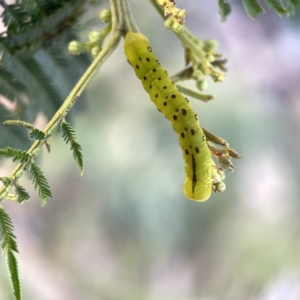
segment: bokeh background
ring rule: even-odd
[[[208,92],[216,97],[210,104],[190,99],[203,127],[224,138],[244,157],[235,162],[235,172],[226,176],[226,192],[212,195],[208,202],[195,203],[183,197],[184,164],[176,136],[167,120],[158,113],[125,59],[122,44],[99,71],[86,90],[86,105],[76,115],[72,122],[85,157],[85,176],[80,176],[69,148],[59,136],[53,137],[51,155],[43,151],[40,165],[46,174],[55,197],[43,209],[29,180],[24,177],[22,182],[32,196],[31,201],[20,206],[14,203],[5,202],[4,207],[13,219],[20,252],[18,256],[24,299],[37,300],[215,300],[300,300],[300,160],[300,25],[297,17],[282,20],[269,10],[255,21],[248,17],[239,1],[233,1],[233,11],[226,23],[221,23],[218,13],[217,1],[192,0],[176,2],[187,10],[186,26],[201,39],[216,38],[220,44],[219,52],[228,58],[228,73],[224,82],[216,84],[209,80]],[[148,36],[158,57],[170,74],[174,74],[184,66],[184,56],[180,43],[173,33],[164,29],[162,19],[147,1],[131,0],[132,10],[140,30]],[[0,300],[13,300],[5,260],[0,259]],[[11,172],[14,164],[1,162],[1,176]],[[79,32],[84,40],[88,30],[102,28],[100,23]]]

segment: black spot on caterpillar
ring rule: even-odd
[[[173,128],[177,134],[185,162],[185,166],[186,178],[184,183],[183,192],[188,199],[199,201],[204,201],[209,198],[212,190],[213,165],[212,164],[211,155],[206,142],[196,114],[192,109],[188,101],[176,88],[169,77],[166,70],[160,65],[146,37],[139,33],[130,32],[125,36],[124,50],[129,63],[133,68],[137,76],[142,82],[144,88],[147,92],[159,111],[161,111],[172,124]]]

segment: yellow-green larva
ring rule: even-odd
[[[199,201],[204,201],[209,198],[212,190],[212,164],[211,155],[206,142],[205,136],[200,126],[197,116],[190,106],[189,102],[178,90],[169,77],[166,70],[161,66],[148,42],[147,38],[143,34],[130,32],[125,36],[124,50],[128,61],[134,70],[137,76],[142,82],[143,86],[158,109],[171,121],[173,128],[177,134],[185,162],[185,166],[186,178],[184,183],[183,192],[188,199]]]

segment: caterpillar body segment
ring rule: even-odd
[[[139,33],[130,32],[125,36],[124,50],[128,61],[134,70],[137,76],[142,82],[143,86],[158,109],[171,121],[173,128],[177,134],[185,162],[185,168],[186,178],[184,183],[183,192],[187,198],[196,201],[205,201],[210,197],[213,186],[212,178],[213,176],[213,168],[210,151],[204,134],[200,126],[197,116],[191,107],[188,100],[180,93],[168,75],[166,70],[161,66],[154,53],[146,37]]]

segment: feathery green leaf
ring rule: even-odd
[[[25,201],[30,199],[30,196],[25,189],[21,186],[17,184],[15,184],[16,191],[17,201],[19,204],[23,203]]]
[[[0,236],[1,246],[4,255],[7,254],[7,263],[10,277],[13,290],[16,300],[21,300],[21,290],[17,262],[13,252],[18,252],[17,244],[15,240],[15,236],[13,232],[13,227],[12,220],[2,207],[0,207]]]
[[[23,47],[27,44],[31,44],[40,42],[55,31],[58,26],[67,19],[78,13],[78,7],[82,5],[82,1],[76,0],[75,3],[65,3],[62,5],[57,5],[59,1],[48,1],[49,5],[42,11],[47,14],[37,16],[34,18],[24,11],[22,5],[9,5],[4,11],[4,17],[8,27],[7,31],[11,34],[9,36],[2,39],[9,49],[19,49]],[[16,16],[17,12],[20,16],[25,13],[23,18]],[[49,7],[56,2],[55,6]],[[48,10],[50,7],[51,11]]]
[[[0,156],[3,156],[7,158],[13,157],[13,161],[21,160],[20,161],[20,163],[24,163],[27,162],[30,156],[27,152],[19,150],[20,149],[13,149],[9,147],[5,149],[0,148]]]
[[[32,162],[29,169],[30,174],[30,178],[32,181],[34,185],[35,191],[38,187],[38,191],[42,206],[45,206],[47,203],[47,199],[49,198],[53,198],[53,195],[50,189],[50,187],[46,178],[39,167],[33,162]]]
[[[19,279],[18,264],[16,258],[13,252],[11,251],[7,251],[7,263],[10,275],[10,278],[13,289],[13,291],[16,300],[21,300],[22,298],[21,290],[20,277]]]
[[[7,214],[3,208],[0,208],[0,233],[1,247],[5,255],[8,250],[18,252],[17,244],[16,243],[15,238],[16,238],[14,234],[13,233],[13,226],[12,221],[8,214]]]
[[[81,145],[76,142],[76,136],[74,131],[70,124],[66,122],[63,122],[61,126],[62,134],[62,136],[66,143],[69,143],[70,141],[71,149],[73,152],[73,156],[80,170],[80,174],[82,175],[83,173],[83,169],[84,165],[83,160],[82,149]]]
[[[289,15],[295,15],[296,7],[300,5],[300,0],[283,0],[281,1],[284,7]]]
[[[269,8],[273,10],[281,17],[288,14],[285,8],[281,2],[280,0],[265,0],[265,2]]]
[[[11,100],[17,99],[21,99],[20,98],[22,94],[26,89],[22,83],[15,79],[11,73],[6,70],[1,66],[0,67],[0,91],[1,95],[3,95],[7,98]]]
[[[88,0],[16,0],[13,6],[5,4],[9,1],[0,1],[0,5],[4,8],[3,17],[7,26],[7,31],[0,35],[0,55],[1,59],[0,74],[0,93],[10,100],[17,100],[17,110],[7,112],[0,103],[0,147],[8,146],[24,150],[30,146],[31,141],[27,138],[28,134],[21,128],[5,128],[1,123],[10,118],[25,119],[31,123],[35,120],[38,113],[42,111],[49,119],[53,116],[78,80],[90,62],[89,55],[83,55],[79,57],[70,56],[67,49],[69,41],[77,38],[74,27],[69,27],[76,22],[78,16],[83,12],[82,8]]]
[[[263,8],[260,4],[258,0],[243,0],[243,4],[247,14],[253,19],[255,19],[259,14],[264,13],[264,9]]]
[[[225,1],[227,0],[218,0],[219,9],[219,13],[221,17],[221,21],[224,22],[225,22],[227,17],[231,12],[231,8],[230,4]]]
[[[6,3],[2,1],[1,5],[5,8],[1,16],[3,18],[3,22],[8,32],[15,32],[21,29],[22,25],[28,23],[31,19],[29,14],[25,11],[21,5],[13,4],[9,5],[5,4]]]
[[[17,80],[27,88],[27,96],[30,100],[32,113],[34,118],[38,111],[45,111],[46,115],[50,117],[49,115],[56,111],[56,106],[55,108],[51,97],[54,95],[49,95],[43,85],[45,80],[43,80],[42,84],[39,77],[44,75],[38,72],[42,67],[36,68],[36,64],[30,64],[31,59],[27,60],[21,60],[17,57],[13,55],[8,51],[5,48],[2,52],[1,63],[3,67],[9,72],[13,74],[14,78]]]
[[[11,178],[7,177],[0,177],[0,181],[4,183],[3,184],[6,186],[9,186],[12,182]]]
[[[30,134],[30,139],[35,140],[41,140],[39,141],[45,140],[46,136],[46,134],[42,131],[36,128],[35,129],[34,128]]]

